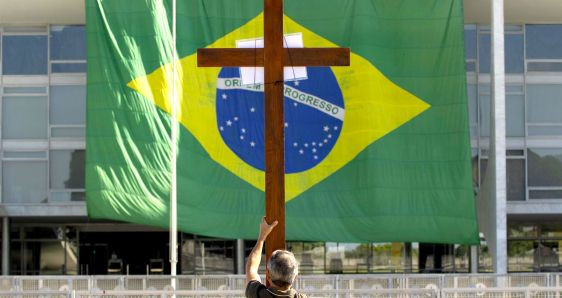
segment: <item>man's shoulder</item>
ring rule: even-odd
[[[303,298],[308,298],[308,296],[304,294],[300,293],[293,289],[291,289],[290,293],[280,293],[272,289],[268,289],[265,285],[255,279],[254,281],[250,281],[247,285],[245,294],[247,298],[270,297],[280,297]]]
[[[249,298],[266,297],[272,297],[267,295],[270,293],[267,290],[266,286],[260,282],[256,280],[249,281],[246,287],[245,296]]]

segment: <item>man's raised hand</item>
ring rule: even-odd
[[[259,240],[265,240],[270,233],[273,229],[278,223],[278,221],[274,221],[273,223],[269,224],[267,223],[266,218],[264,215],[260,224],[260,231]]]

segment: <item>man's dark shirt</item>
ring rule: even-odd
[[[280,297],[303,298],[309,298],[306,295],[299,293],[295,290],[291,288],[290,290],[286,291],[280,291],[272,288],[268,288],[260,282],[255,280],[249,282],[246,288],[245,296],[249,298],[276,297]]]

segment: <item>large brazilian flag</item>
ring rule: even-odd
[[[304,241],[478,243],[478,234],[472,181],[464,58],[462,0],[285,0],[284,32],[301,34],[305,47],[351,47],[351,67],[307,67],[307,79],[284,82],[287,239]],[[177,61],[173,60],[172,0],[87,0],[88,75],[86,192],[89,216],[164,227],[168,227],[171,174],[171,125],[179,124],[177,167],[179,228],[186,232],[225,238],[254,238],[264,209],[264,113],[263,84],[242,84],[239,68],[198,68],[196,50],[200,48],[234,48],[238,41],[263,37],[263,0],[177,0]],[[175,76],[181,105],[174,120],[171,116],[171,101]],[[177,77],[172,73],[175,62]]]

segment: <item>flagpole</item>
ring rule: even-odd
[[[177,80],[177,76],[176,63],[177,59],[176,40],[176,0],[172,0],[172,61],[172,81],[171,134],[171,178],[170,201],[170,254],[171,276],[171,287],[176,291],[176,283],[178,256],[177,249],[177,198],[177,177],[176,173],[177,169],[177,148],[178,130],[177,115],[178,111]]]

